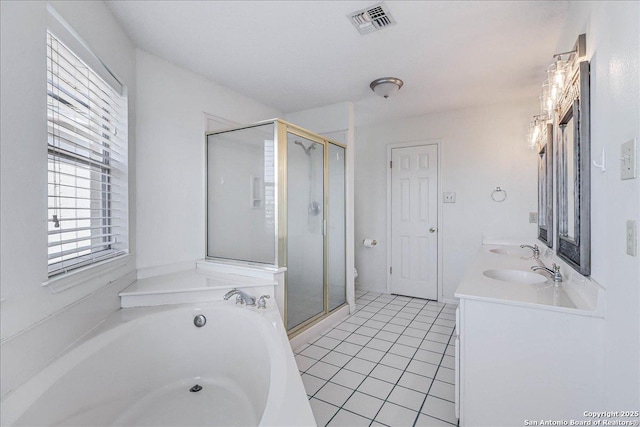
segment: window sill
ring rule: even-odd
[[[42,287],[47,287],[52,294],[56,294],[67,290],[93,279],[113,271],[124,267],[131,259],[131,254],[127,253],[84,267],[50,278],[42,283]]]

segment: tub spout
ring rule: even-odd
[[[235,288],[228,292],[223,296],[224,300],[228,300],[232,295],[237,295],[236,303],[240,302],[245,304],[248,306],[256,306],[256,301],[255,297],[251,296],[240,290]]]

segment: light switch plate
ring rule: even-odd
[[[529,223],[538,223],[538,213],[536,212],[530,212],[529,215]]]
[[[636,256],[637,252],[637,226],[635,220],[626,220],[626,253],[632,256]]]
[[[443,202],[446,203],[455,203],[456,199],[456,193],[454,192],[447,192],[443,193]]]
[[[635,138],[622,144],[621,149],[621,180],[633,179],[637,177],[637,153],[636,140]]]

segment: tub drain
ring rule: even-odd
[[[188,390],[191,392],[197,392],[201,391],[203,387],[197,384],[195,385]]]

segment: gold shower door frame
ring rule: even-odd
[[[277,161],[277,193],[278,201],[276,205],[278,219],[276,229],[278,246],[277,251],[277,262],[279,267],[288,267],[287,255],[288,247],[288,222],[287,209],[288,203],[287,173],[288,169],[287,160],[287,134],[290,133],[322,145],[323,149],[323,222],[325,230],[323,237],[323,311],[287,331],[290,338],[304,331],[330,314],[329,307],[328,241],[330,227],[328,215],[329,209],[329,145],[332,144],[344,149],[346,154],[346,145],[323,137],[300,127],[276,118],[275,122]],[[288,276],[285,271],[284,290],[284,320],[285,328],[288,323]],[[345,302],[337,307],[332,312],[346,305],[346,295]],[[346,221],[346,212],[343,212],[343,221]],[[345,269],[345,293],[346,293],[346,267]]]

